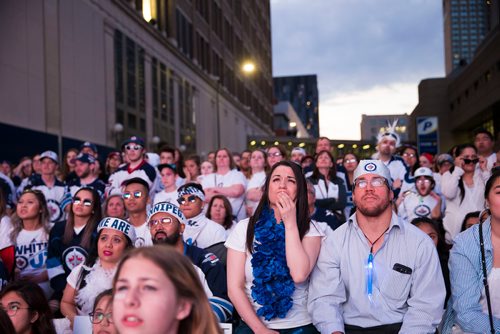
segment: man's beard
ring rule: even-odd
[[[180,237],[180,233],[177,231],[171,235],[167,235],[164,231],[158,231],[154,236],[153,240],[153,244],[157,245],[160,244],[165,244],[169,245],[174,246],[176,245]],[[164,236],[163,238],[159,238],[157,237],[161,234],[165,235]]]

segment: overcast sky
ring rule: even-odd
[[[444,47],[442,15],[442,1],[433,0],[271,0],[273,63],[273,76],[282,76],[308,74],[318,74],[320,122],[320,135],[335,139],[360,139],[361,114],[410,114],[418,102],[418,83],[425,78],[444,76]]]

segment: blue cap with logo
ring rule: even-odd
[[[378,175],[386,179],[390,187],[392,187],[392,181],[389,169],[387,167],[382,161],[378,160],[361,160],[357,167],[354,171],[353,176],[354,183],[360,176],[368,174],[373,174]]]
[[[89,154],[85,153],[79,153],[76,158],[75,160],[85,163],[91,164],[96,162],[96,161],[95,157]]]

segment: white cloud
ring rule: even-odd
[[[418,89],[414,83],[394,83],[386,86],[376,86],[367,90],[361,91],[350,91],[323,97],[320,103],[320,130],[321,136],[325,136],[331,139],[360,140],[361,136],[360,132],[361,114],[373,115],[378,114],[410,114],[418,103]]]

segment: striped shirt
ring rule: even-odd
[[[484,289],[479,238],[479,225],[477,224],[457,236],[454,240],[454,245],[450,253],[450,259],[449,264],[452,295],[451,300],[455,317],[455,321],[461,328],[464,332],[483,333],[488,333],[490,330],[488,314],[483,312],[483,308],[479,302]],[[491,272],[493,265],[493,248],[491,240],[491,223],[489,217],[483,224],[483,233],[487,274]],[[500,332],[500,319],[494,317],[494,322],[495,332]]]

